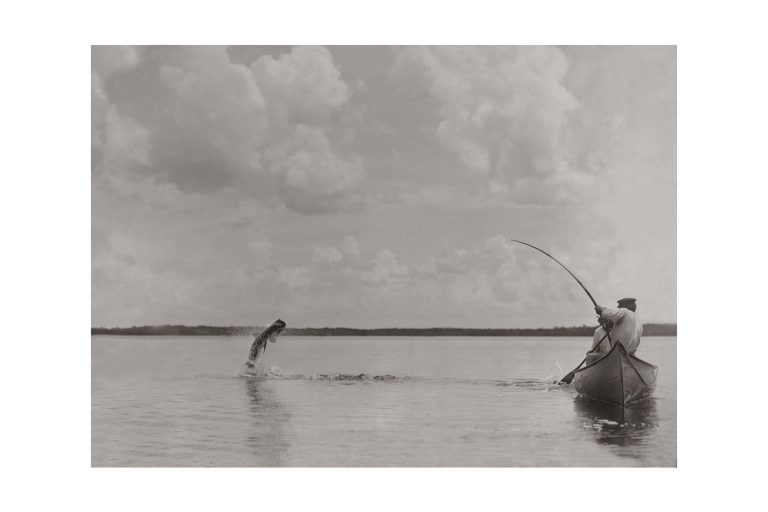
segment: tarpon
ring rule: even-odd
[[[262,332],[256,336],[251,346],[248,359],[248,361],[244,364],[250,368],[254,368],[254,364],[265,351],[266,351],[267,341],[274,343],[276,343],[278,337],[286,327],[286,323],[279,318]]]

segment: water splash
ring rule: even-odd
[[[318,374],[307,378],[310,380],[347,381],[397,381],[412,380],[411,378],[392,375],[388,374],[382,375],[370,375],[365,373],[355,374],[334,373],[330,374]]]
[[[350,381],[354,382],[377,381],[404,381],[415,380],[411,377],[392,375],[391,374],[373,375],[366,373],[344,373],[338,372],[334,373],[302,374],[284,374],[280,372],[278,368],[274,366],[270,366],[259,363],[252,368],[244,367],[240,374],[242,377],[276,380],[298,380],[321,381]]]
[[[273,378],[278,378],[282,376],[279,371],[278,367],[259,362],[250,367],[244,364],[241,370],[241,375],[248,377]]]
[[[514,379],[506,381],[496,382],[498,387],[518,388],[546,391],[562,388],[557,379],[551,378],[542,378],[540,379]]]
[[[253,369],[245,368],[240,375],[241,377],[269,380],[299,380],[325,382],[340,382],[355,383],[378,382],[412,382],[426,384],[457,384],[487,386],[544,391],[544,392],[567,387],[559,384],[557,379],[553,378],[497,380],[487,379],[475,379],[444,377],[427,377],[394,375],[390,374],[346,373],[341,372],[306,374],[282,374],[277,367],[265,365],[259,362]]]

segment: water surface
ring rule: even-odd
[[[660,366],[655,396],[623,414],[618,409],[578,398],[571,387],[554,383],[580,361],[591,339],[558,337],[512,338],[482,337],[280,337],[278,344],[270,344],[255,375],[245,373],[241,364],[247,356],[251,337],[92,336],[92,465],[97,466],[636,466],[676,466],[676,337],[644,337],[637,356]]]

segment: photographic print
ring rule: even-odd
[[[672,46],[91,46],[91,466],[102,467],[677,467],[677,53]]]

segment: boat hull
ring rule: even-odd
[[[655,390],[657,371],[657,367],[629,354],[621,343],[617,342],[604,357],[575,372],[573,382],[574,387],[581,396],[601,402],[627,407],[649,397]]]

